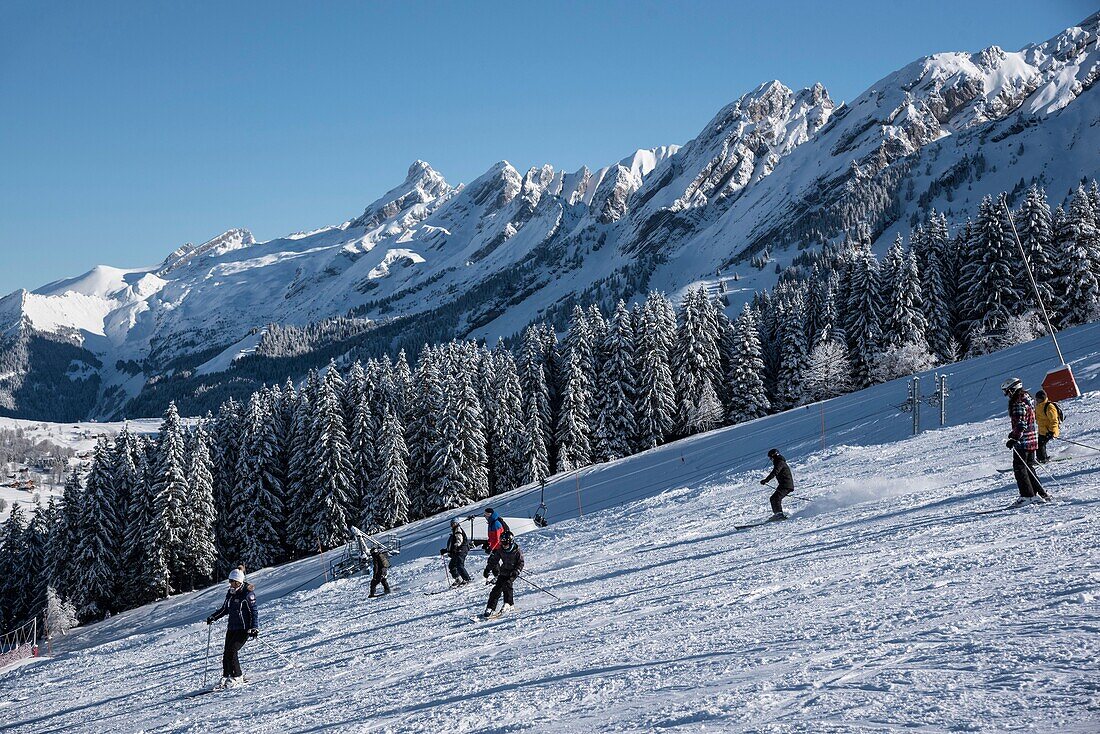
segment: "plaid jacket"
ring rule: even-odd
[[[1038,450],[1038,430],[1036,416],[1032,399],[1026,390],[1020,389],[1009,399],[1009,412],[1012,428],[1010,435],[1016,440],[1020,449],[1030,451]]]

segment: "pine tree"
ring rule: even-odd
[[[116,511],[111,452],[106,439],[102,437],[96,444],[90,471],[85,482],[85,492],[82,504],[83,515],[81,523],[83,531],[78,549],[80,574],[79,587],[79,603],[81,615],[88,618],[97,618],[119,611],[118,592],[122,566],[121,549],[121,524]]]
[[[556,439],[559,447],[559,471],[569,471],[591,464],[591,450],[589,430],[590,420],[588,413],[589,393],[588,375],[582,363],[583,359],[579,351],[571,351],[567,371],[567,379]]]
[[[350,476],[353,514],[362,528],[368,525],[371,486],[375,477],[375,435],[372,431],[372,422],[371,407],[368,397],[368,387],[366,374],[360,362],[356,361],[349,372],[347,380],[347,397],[345,401],[348,420],[347,431],[350,451],[351,471]]]
[[[224,577],[239,563],[242,539],[241,534],[242,530],[233,511],[233,493],[238,481],[236,476],[242,432],[240,405],[231,398],[221,405],[212,432],[211,454],[213,470],[216,523],[215,533],[218,555],[217,576]]]
[[[311,497],[306,513],[311,520],[309,524],[309,539],[312,550],[336,547],[345,542],[348,535],[350,494],[350,448],[347,442],[340,401],[344,386],[334,364],[330,364],[320,384],[315,407],[313,437],[316,442],[311,452],[314,464],[308,474]]]
[[[1015,218],[1016,230],[1028,259],[1028,263],[1042,302],[1048,310],[1056,308],[1056,301],[1054,288],[1057,276],[1052,215],[1043,189],[1033,185],[1027,192],[1019,214]]]
[[[809,360],[809,346],[806,333],[805,300],[803,288],[791,286],[778,301],[777,312],[779,325],[778,342],[780,355],[775,396],[775,405],[780,409],[789,409],[804,402],[802,381]]]
[[[23,622],[28,612],[24,595],[23,577],[21,564],[24,551],[24,537],[25,523],[23,510],[19,503],[13,501],[9,517],[0,528],[0,631],[9,631]]]
[[[154,506],[153,524],[156,536],[151,568],[145,570],[162,585],[158,592],[161,597],[169,595],[190,572],[181,556],[182,538],[185,531],[184,506],[188,494],[183,429],[177,409],[173,401],[167,408],[158,434],[153,484]]]
[[[1088,322],[1093,318],[1100,299],[1100,234],[1090,198],[1082,186],[1078,188],[1071,199],[1068,212],[1061,219],[1058,235],[1058,245],[1065,263],[1063,310],[1063,324],[1068,325]]]
[[[279,459],[273,425],[274,419],[271,409],[262,392],[256,392],[250,399],[244,418],[244,428],[238,460],[237,485],[233,505],[238,508],[237,517],[242,527],[241,559],[248,568],[261,568],[272,565],[283,558],[283,539],[281,534],[283,511],[283,489],[281,479],[277,476]]]
[[[1024,294],[1019,272],[1022,268],[1004,211],[1004,198],[996,203],[987,195],[981,202],[968,247],[968,262],[963,279],[970,296],[969,327],[972,338],[980,334],[998,331],[1007,325],[1011,317],[1021,312]]]
[[[929,347],[938,359],[943,362],[952,361],[952,301],[949,295],[948,283],[947,248],[948,236],[945,219],[933,209],[922,236],[913,240],[913,248],[918,258],[918,267],[921,284],[925,320],[927,327],[926,336]]]
[[[460,379],[449,370],[444,372],[443,381],[444,405],[438,417],[438,431],[436,443],[432,446],[432,470],[433,482],[429,488],[427,513],[433,514],[473,502],[474,498],[468,479],[464,472],[461,427],[456,403],[461,390]]]
[[[318,443],[315,436],[315,402],[320,389],[319,379],[315,370],[310,370],[297,397],[290,436],[290,458],[284,494],[286,521],[286,541],[293,555],[300,557],[316,550],[313,540],[312,525],[312,495],[311,474],[316,462],[313,453]],[[232,558],[240,559],[239,553]]]
[[[84,515],[82,506],[83,492],[77,472],[73,470],[67,478],[61,499],[57,507],[57,523],[50,537],[50,545],[48,551],[48,571],[50,578],[61,594],[70,599],[77,592],[79,580],[75,549],[79,547],[80,541],[81,519]]]
[[[408,454],[404,438],[404,430],[397,415],[387,409],[383,417],[379,441],[380,472],[372,495],[376,503],[371,509],[372,522],[366,532],[374,532],[402,525],[408,522],[408,492],[407,469]]]
[[[635,348],[630,313],[621,299],[618,304],[607,333],[604,349],[606,361],[600,375],[600,383],[603,390],[602,411],[598,417],[594,446],[594,458],[598,461],[609,461],[629,455],[631,451],[631,443],[636,431],[636,422],[634,411],[637,378],[634,369]]]
[[[845,276],[847,282],[845,287],[848,297],[844,306],[845,322],[845,334],[848,340],[849,352],[852,358],[853,377],[857,386],[871,385],[871,373],[881,345],[879,287],[879,266],[874,254],[868,250],[859,250],[851,254]]]
[[[525,431],[523,421],[523,406],[519,378],[514,356],[500,344],[494,352],[493,359],[495,367],[493,387],[495,395],[496,413],[494,436],[497,443],[492,455],[494,464],[493,475],[495,483],[491,488],[491,493],[495,495],[518,487],[523,483],[524,467]]]
[[[182,555],[184,563],[191,573],[190,586],[202,585],[211,580],[216,565],[216,556],[214,532],[215,522],[212,464],[210,453],[210,438],[204,426],[199,426],[193,432],[188,458],[187,474],[188,478],[187,503],[191,509],[191,521],[185,532]]]
[[[915,253],[911,251],[902,253],[893,270],[893,280],[888,291],[887,309],[884,315],[884,341],[887,346],[893,348],[910,345],[926,348],[926,323],[924,318],[921,285]]]
[[[851,368],[846,347],[839,340],[827,339],[818,343],[811,351],[803,380],[805,394],[810,403],[834,397],[848,392],[852,389]]]
[[[717,391],[714,386],[716,379],[716,371],[720,369],[717,324],[710,311],[712,307],[703,290],[699,288],[687,291],[681,304],[677,335],[672,355],[673,373],[677,388],[678,416],[678,429],[684,436],[704,430],[704,425],[712,425],[711,415],[700,410],[713,407],[704,400],[712,393],[717,401]]]
[[[543,367],[543,355],[539,331],[533,327],[528,327],[524,333],[519,375],[523,400],[523,420],[526,436],[524,447],[524,483],[537,482],[549,475],[549,451],[551,419],[548,388]]]
[[[730,404],[728,411],[728,420],[734,424],[754,419],[766,415],[771,406],[768,400],[761,375],[764,368],[754,312],[746,303],[732,330],[734,349],[727,380],[729,386]]]
[[[661,445],[674,430],[676,413],[676,401],[675,388],[670,365],[670,355],[676,332],[675,314],[671,303],[663,295],[654,292],[649,294],[643,307],[641,334],[637,348],[638,374],[637,411],[638,418],[637,433],[637,446],[639,451]]]
[[[410,519],[422,518],[429,514],[429,497],[436,480],[434,473],[433,452],[438,443],[439,419],[445,402],[438,361],[432,348],[426,346],[419,356],[415,381],[416,386],[410,407],[411,423],[406,428],[407,446],[409,453],[409,485]]]

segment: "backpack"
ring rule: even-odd
[[[1048,404],[1053,406],[1056,410],[1057,415],[1059,424],[1065,421],[1065,415],[1063,411],[1058,403],[1052,401],[1048,401]]]

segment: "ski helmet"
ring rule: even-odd
[[[767,455],[769,459],[773,459],[781,454],[777,448],[773,448],[769,450]]]
[[[1001,386],[1002,391],[1006,394],[1011,394],[1024,386],[1019,377],[1013,377],[1004,381]]]
[[[452,518],[450,522],[451,528],[455,527],[460,526],[460,521],[457,519]]]
[[[231,581],[235,581],[243,584],[245,581],[245,574],[241,569],[237,568],[232,570],[229,575],[228,580]]]
[[[492,507],[485,507],[484,509],[484,513],[488,515],[491,515],[494,511]]]
[[[500,541],[501,545],[506,546],[511,545],[514,539],[514,534],[510,531],[504,531],[500,537]]]

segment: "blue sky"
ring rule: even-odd
[[[152,264],[186,241],[201,242],[233,226],[249,227],[260,240],[343,221],[402,180],[411,161],[425,158],[452,183],[471,180],[501,158],[522,169],[546,162],[567,170],[607,164],[639,148],[688,141],[722,106],[772,77],[796,88],[822,81],[836,100],[850,99],[884,75],[924,54],[948,50],[977,50],[994,43],[1010,50],[1049,37],[1093,12],[1094,3],[1069,0],[926,2],[648,2],[528,3],[57,2],[0,0],[0,294],[82,272],[101,262],[126,268]]]

